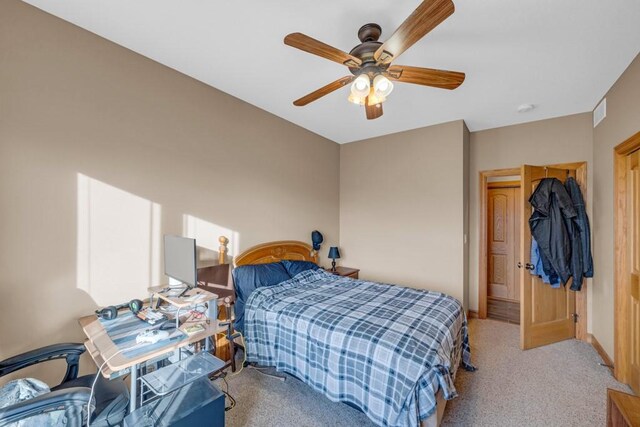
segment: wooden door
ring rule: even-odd
[[[628,262],[626,263],[627,271],[626,271],[629,294],[627,297],[629,302],[629,317],[628,321],[630,334],[629,349],[629,384],[636,394],[640,394],[640,149],[627,156],[626,163],[627,189],[626,218],[628,230],[627,239],[626,258]]]
[[[528,349],[575,337],[575,293],[569,290],[570,283],[555,290],[524,268],[520,268],[521,286],[521,310],[520,345],[522,349]],[[556,178],[564,182],[568,176],[575,176],[575,170],[560,169],[554,168],[523,165],[521,172],[522,195],[521,200],[521,233],[520,264],[524,266],[530,262],[531,248],[531,233],[528,221],[533,211],[528,201],[531,195],[541,180],[547,177]]]
[[[487,196],[488,207],[487,218],[487,245],[488,272],[487,283],[487,309],[488,317],[515,323],[520,323],[520,276],[516,266],[519,257],[520,243],[520,191],[519,182],[497,182],[489,184]]]

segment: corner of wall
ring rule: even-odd
[[[470,229],[469,224],[470,212],[470,132],[466,124],[463,119],[462,124],[462,129],[463,135],[462,139],[463,145],[463,204],[464,208],[463,225],[463,264],[464,268],[463,299],[463,305],[465,312],[469,310],[469,281],[470,277],[469,272],[470,267],[469,262],[470,251],[469,248],[469,233]]]

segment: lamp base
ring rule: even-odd
[[[333,259],[332,264],[332,266],[331,271],[334,272],[336,271],[336,263],[335,259]]]

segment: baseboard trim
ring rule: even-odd
[[[477,311],[469,310],[468,309],[467,318],[472,318],[477,319],[478,317],[478,313]]]
[[[597,352],[603,361],[604,364],[608,365],[607,367],[611,370],[612,374],[614,371],[614,364],[612,360],[600,344],[596,338],[596,337],[591,334],[588,334],[587,340]]]

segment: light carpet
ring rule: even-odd
[[[607,368],[599,366],[600,358],[589,344],[574,340],[565,341],[540,348],[524,351],[519,350],[519,326],[496,321],[470,319],[470,335],[473,363],[479,368],[475,373],[459,369],[455,384],[460,396],[448,402],[442,426],[604,426],[606,416],[606,388],[630,391],[627,387],[617,382]],[[344,404],[332,402],[291,376],[278,374],[287,378],[284,382],[263,375],[253,369],[245,368],[240,374],[228,378],[229,390],[237,402],[236,407],[226,413],[226,423],[228,427],[313,426],[373,426],[364,414]]]

